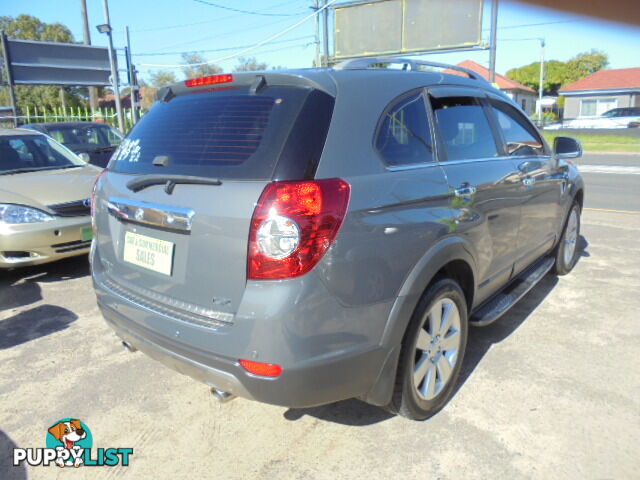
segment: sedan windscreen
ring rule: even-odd
[[[0,175],[21,172],[78,167],[86,164],[63,146],[43,135],[17,135],[13,136],[0,136]]]

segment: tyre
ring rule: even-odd
[[[568,214],[564,229],[555,253],[555,259],[554,272],[558,275],[566,275],[572,270],[576,263],[579,255],[578,246],[578,242],[580,231],[580,206],[575,201]]]
[[[438,412],[452,396],[457,382],[467,342],[468,330],[466,301],[463,292],[456,282],[448,278],[435,281],[426,291],[417,306],[404,337],[393,396],[388,410],[414,420],[423,420]]]

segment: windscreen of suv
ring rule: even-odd
[[[166,102],[157,102],[132,130],[114,154],[109,165],[110,170],[127,173],[191,175],[225,179],[270,179],[291,128],[310,90],[299,88],[273,86],[266,88],[258,94],[250,96],[248,88],[236,88],[199,91],[176,96]],[[153,165],[154,159],[163,158],[164,166]]]

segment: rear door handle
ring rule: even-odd
[[[522,182],[524,185],[529,187],[534,185],[536,181],[535,178],[530,177],[526,177],[522,179]]]
[[[454,193],[456,197],[468,197],[472,196],[477,192],[477,188],[473,186],[468,185],[464,185],[454,190]]]

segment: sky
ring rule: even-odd
[[[221,59],[235,55],[285,30],[290,30],[273,41],[243,54],[273,66],[294,67],[311,67],[315,54],[315,23],[313,18],[300,22],[312,14],[312,0],[108,0],[115,47],[119,50],[126,45],[125,26],[129,26],[133,59],[144,79],[152,71],[166,69],[155,65],[175,65],[181,62],[179,52],[206,51],[201,54],[209,61],[213,61],[230,72],[237,63],[237,58]],[[499,0],[496,69],[499,73],[537,61],[540,57],[540,36],[546,40],[545,59],[565,61],[582,52],[597,48],[609,54],[610,68],[640,67],[640,28],[541,8],[506,0]],[[60,22],[69,27],[78,42],[83,38],[80,0],[0,0],[0,15],[16,16],[23,13],[35,16],[47,23]],[[92,44],[107,46],[106,35],[97,33],[95,25],[105,23],[102,0],[87,0]],[[439,62],[456,63],[469,58],[488,67],[489,51],[430,54],[426,58]],[[490,1],[485,1],[483,39],[489,43]],[[181,74],[179,67],[174,69],[179,78]],[[120,57],[120,69],[124,64],[124,58]],[[427,29],[431,20],[425,19]]]

